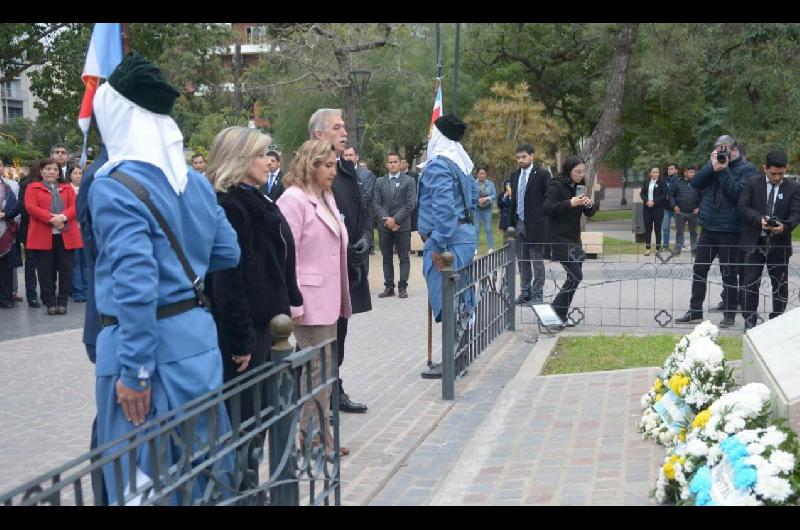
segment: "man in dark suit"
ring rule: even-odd
[[[271,150],[266,152],[267,162],[267,167],[269,172],[269,176],[267,182],[259,188],[262,193],[270,198],[274,203],[279,198],[284,191],[284,188],[281,181],[283,174],[280,168],[280,154],[273,150]]]
[[[400,156],[392,151],[387,158],[387,168],[389,173],[377,179],[375,187],[375,212],[380,222],[379,227],[380,245],[383,258],[383,266],[385,285],[385,290],[377,296],[381,298],[394,296],[393,247],[396,246],[400,265],[400,278],[398,284],[399,298],[408,298],[407,289],[410,266],[409,254],[410,248],[411,216],[416,205],[416,185],[414,179],[400,170]]]
[[[326,139],[331,141],[337,154],[337,172],[332,185],[332,189],[337,208],[343,217],[348,235],[348,275],[352,313],[355,314],[372,310],[368,281],[367,266],[369,243],[368,239],[371,235],[371,225],[354,164],[342,156],[346,147],[347,133],[340,109],[319,109],[309,119],[309,133],[311,139]],[[339,410],[345,412],[363,413],[367,411],[366,405],[352,401],[344,390],[340,377],[339,386]],[[338,318],[337,330],[338,363],[340,367],[343,362],[348,322],[347,318]]]
[[[766,156],[765,173],[751,177],[745,183],[737,208],[742,222],[740,245],[745,247],[744,288],[740,293],[746,330],[756,325],[760,281],[765,263],[772,285],[773,310],[769,316],[771,320],[784,312],[788,298],[788,262],[792,252],[791,232],[800,222],[800,184],[784,179],[788,163],[787,154],[781,151],[772,151]]]
[[[70,181],[66,173],[70,158],[66,145],[62,143],[57,143],[51,147],[50,153],[50,157],[54,159],[58,163],[60,171],[59,182],[69,183]]]
[[[369,239],[370,249],[370,254],[374,254],[374,241],[372,235],[372,228],[375,224],[374,197],[374,192],[376,177],[368,168],[359,165],[359,155],[355,146],[350,145],[345,148],[343,156],[345,159],[350,161],[354,164],[366,207],[370,226],[370,235]],[[370,263],[366,260],[367,265]]]
[[[401,171],[414,179],[415,186],[418,184],[419,174],[410,169],[409,162],[405,159],[401,159],[400,163]],[[417,203],[411,216],[411,231],[418,231],[419,204]]]
[[[546,240],[546,218],[542,212],[548,183],[551,177],[550,171],[534,163],[532,156],[534,149],[531,144],[520,144],[515,151],[518,169],[509,176],[512,184],[512,203],[513,221],[512,225],[516,231],[516,251],[521,278],[520,295],[516,300],[516,304],[538,303],[542,301],[545,276],[544,260],[544,244]]]

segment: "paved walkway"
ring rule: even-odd
[[[345,505],[506,504],[645,504],[664,450],[650,442],[643,442],[635,431],[639,398],[654,378],[655,369],[544,377],[537,375],[549,347],[546,340],[535,346],[527,341],[535,330],[532,323],[521,324],[518,333],[505,333],[471,366],[468,374],[456,382],[456,401],[442,402],[440,380],[422,380],[418,373],[425,368],[427,304],[419,257],[413,257],[408,300],[373,298],[374,311],[354,316],[350,323],[345,364],[342,368],[343,383],[353,399],[369,404],[368,414],[341,414],[341,441],[353,452],[342,460],[342,498]],[[94,374],[81,343],[81,329],[58,330],[69,322],[23,306],[0,314],[0,447],[0,491],[5,491],[87,451],[94,408]],[[381,290],[380,254],[371,258],[370,283],[374,294]],[[434,326],[434,360],[440,359],[439,326]],[[13,340],[24,322],[29,322],[26,333],[43,333]],[[70,315],[77,315],[82,307],[72,303]]]

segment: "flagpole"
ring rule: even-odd
[[[129,23],[121,23],[121,36],[123,52],[123,56],[127,55],[131,50],[130,44]]]

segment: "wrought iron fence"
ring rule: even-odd
[[[496,251],[475,259],[468,265],[458,270],[452,269],[453,257],[449,252],[444,254],[445,265],[441,271],[443,284],[442,295],[442,398],[448,400],[454,399],[455,377],[464,374],[468,367],[504,330],[515,330],[515,311],[513,298],[515,289],[515,261],[513,244],[507,244]]]
[[[747,262],[753,248],[734,245],[720,248],[721,254],[730,256],[721,260],[718,252],[710,260],[704,251],[696,255],[707,257],[699,262],[694,252],[667,248],[645,255],[645,246],[632,243],[603,248],[603,252],[586,257],[584,253],[571,254],[548,243],[545,255],[567,254],[569,259],[562,261],[545,260],[546,279],[544,289],[544,303],[551,303],[564,286],[567,274],[565,265],[581,264],[582,278],[570,303],[567,315],[577,331],[613,330],[619,328],[642,331],[666,330],[671,328],[684,329],[692,324],[675,322],[692,309],[690,305],[694,280],[704,285],[705,293],[698,312],[696,308],[692,315],[706,319],[736,314],[733,332],[743,333],[744,289],[746,269],[757,266]],[[783,291],[774,291],[766,266],[746,295],[757,297],[755,316],[757,324],[767,320],[773,313],[773,299],[785,303],[785,312],[800,305],[800,267],[790,261],[781,282]],[[534,311],[523,311],[520,322],[524,324],[539,323]],[[703,268],[708,270],[706,280],[702,281]],[[725,309],[718,309],[719,303],[728,304]],[[724,276],[736,279],[727,284]],[[727,296],[734,298],[729,304],[726,300]],[[800,248],[794,246],[794,255]]]
[[[293,327],[288,316],[280,315],[270,324],[275,341],[270,361],[230,381],[224,385],[140,426],[127,435],[83,455],[0,496],[1,505],[105,505],[111,497],[113,505],[255,505],[341,504],[339,451],[338,370],[335,339],[295,353],[288,339]],[[327,388],[332,388],[332,414],[333,448],[326,450],[325,435],[319,432],[328,416],[328,405],[316,398]],[[252,399],[256,413],[250,418],[241,418],[240,405],[242,399]],[[304,426],[299,425],[300,412],[308,402],[314,411]],[[312,380],[312,362],[321,363],[321,380]],[[144,455],[149,457],[149,469],[139,469],[136,462]],[[224,415],[230,417],[230,430],[218,428]],[[204,424],[208,429],[196,429]]]

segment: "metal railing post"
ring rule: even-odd
[[[510,238],[510,246],[509,251],[511,259],[507,266],[506,274],[510,296],[510,305],[509,330],[516,331],[516,308],[515,304],[517,260],[516,251],[516,232],[513,227],[509,227],[507,230],[508,237]]]
[[[455,277],[453,267],[454,255],[448,251],[442,254],[443,266],[441,271],[442,279],[442,400],[454,400],[454,395],[455,372],[454,367],[455,343]]]
[[[274,476],[286,450],[293,451],[294,439],[290,439],[293,421],[299,417],[295,414],[289,414],[269,427],[269,459],[270,475]],[[293,325],[290,317],[286,315],[277,315],[270,322],[270,330],[274,340],[272,348],[272,361],[276,366],[282,363],[295,350],[288,339],[293,330]],[[295,479],[290,457],[279,472],[278,481],[287,480],[286,484],[275,486],[270,504],[281,506],[299,506],[299,486]],[[276,413],[280,413],[280,403],[292,403],[295,397],[291,395],[297,391],[292,385],[282,385],[280,376],[269,387],[269,403],[275,408]],[[280,391],[284,391],[287,395],[281,396]]]

